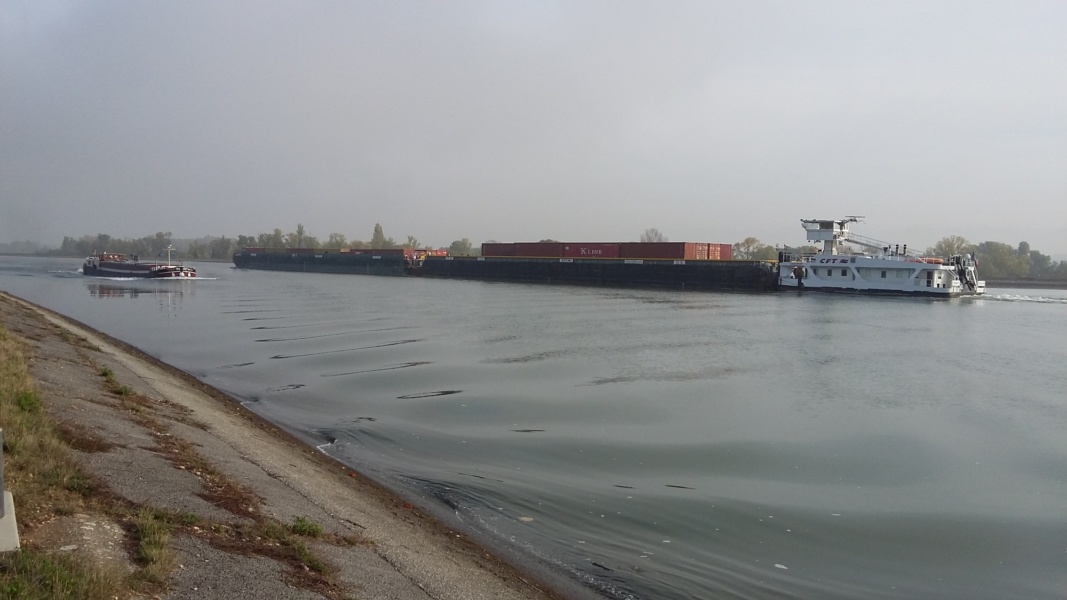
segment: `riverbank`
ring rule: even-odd
[[[267,423],[221,392],[114,339],[7,294],[0,294],[0,325],[23,347],[36,396],[84,478],[72,493],[77,497],[50,502],[21,492],[18,479],[6,482],[14,496],[24,555],[66,556],[104,571],[120,582],[114,594],[168,598],[227,598],[554,599],[587,595],[575,585],[532,577],[393,494]],[[146,522],[161,527],[165,560],[155,561],[145,553]],[[9,577],[13,570],[5,558],[0,576]],[[153,564],[156,577],[145,572]]]

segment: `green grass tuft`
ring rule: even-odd
[[[42,407],[41,402],[37,394],[32,391],[23,390],[17,393],[15,401],[19,410],[26,413],[39,413]]]
[[[316,538],[322,535],[324,531],[323,527],[319,524],[303,516],[297,516],[291,528],[291,530],[296,534],[308,537]]]
[[[118,574],[89,568],[73,557],[49,555],[29,549],[0,554],[0,598],[16,600],[109,600],[119,594],[122,578]]]
[[[171,527],[168,516],[143,507],[138,513],[134,521],[135,529],[139,540],[138,545],[138,557],[142,564],[142,569],[138,572],[138,577],[147,582],[159,585],[164,584],[177,563],[177,556],[169,544]]]

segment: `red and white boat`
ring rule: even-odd
[[[173,263],[171,259],[173,248],[167,247],[167,262],[145,261],[139,261],[136,255],[130,256],[125,254],[108,252],[94,253],[86,259],[83,265],[83,274],[88,276],[126,278],[196,278],[196,268],[184,266],[182,262]]]

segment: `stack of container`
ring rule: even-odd
[[[564,258],[647,259],[682,260],[728,260],[733,257],[731,244],[683,242],[565,242],[529,242],[507,243],[490,242],[482,244],[482,256],[487,257]]]

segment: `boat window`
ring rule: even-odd
[[[842,269],[841,274],[843,276],[847,276],[847,269]]]
[[[817,267],[813,267],[812,270],[813,274],[817,276],[818,274],[818,269]]]
[[[881,278],[886,278],[887,274],[887,272],[883,270],[882,272],[881,270]]]

